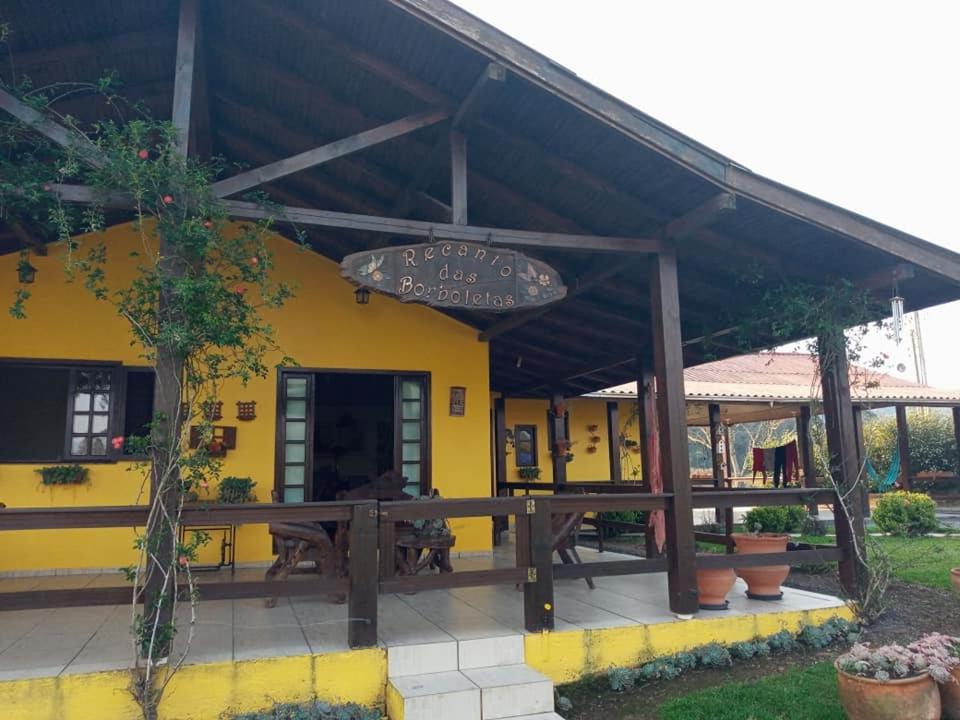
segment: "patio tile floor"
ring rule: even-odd
[[[347,650],[348,606],[333,604],[317,597],[280,598],[275,608],[266,608],[260,599],[201,602],[187,663],[219,662],[285,655],[318,654]],[[0,680],[122,669],[131,665],[130,608],[126,605],[0,612]],[[378,626],[380,644],[385,646],[498,637],[523,633],[522,593],[511,586],[489,586],[380,596]],[[667,608],[666,574],[596,578],[597,590],[590,591],[582,580],[558,581],[555,588],[556,630],[680,622]],[[838,598],[787,588],[782,601],[772,603],[747,600],[740,580],[730,596],[730,609],[724,613],[700,613],[705,618],[842,607]],[[0,579],[0,592],[43,587],[74,587],[117,584],[120,576],[103,574]],[[456,570],[472,570],[513,565],[513,547],[499,547],[493,556],[455,559]],[[585,563],[626,558],[621,555],[580,548]],[[236,579],[262,578],[262,569],[237,569]],[[202,576],[203,583],[232,580],[227,571]],[[182,628],[175,645],[182,648],[187,632]],[[190,609],[180,606],[185,619]]]

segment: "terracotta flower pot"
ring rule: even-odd
[[[960,568],[952,568],[951,571],[951,578],[952,584],[954,591],[960,593]]]
[[[941,699],[942,711],[944,720],[960,720],[960,666],[954,668],[951,672],[955,682],[940,684],[939,689]],[[956,574],[954,574],[954,582],[956,583]]]
[[[729,606],[726,597],[736,581],[736,574],[733,568],[700,568],[696,570],[700,610],[725,610]]]
[[[935,720],[941,718],[941,701],[937,685],[929,675],[925,674],[916,677],[882,682],[849,674],[837,668],[838,686],[840,699],[849,720]]]
[[[748,584],[746,595],[751,599],[771,601],[782,599],[781,585],[790,572],[790,565],[775,565],[773,566],[749,566],[736,569],[736,574]],[[753,534],[733,534],[737,554],[762,554],[784,552],[789,539],[788,535],[767,533]]]

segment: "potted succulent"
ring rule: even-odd
[[[943,720],[960,720],[960,638],[936,633],[931,633],[923,636],[917,641],[909,645],[908,649],[915,653],[922,659],[921,663],[926,665],[931,676],[938,684],[941,701]]]
[[[949,677],[949,670],[941,664],[909,648],[894,644],[875,648],[867,644],[858,643],[835,661],[840,699],[849,720],[938,720],[941,716],[941,699],[934,677]]]
[[[799,530],[807,513],[802,506],[786,507],[755,507],[746,514],[745,523],[750,532],[744,533],[736,533],[732,535],[738,554],[763,554],[785,552],[789,538],[789,532]],[[743,578],[748,587],[746,593],[749,598],[759,600],[778,600],[782,598],[781,585],[789,574],[790,566],[786,564],[765,566],[747,566],[736,569],[736,574]]]

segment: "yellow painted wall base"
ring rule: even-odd
[[[782,630],[797,632],[804,625],[819,625],[834,617],[853,620],[853,615],[846,606],[816,610],[783,612],[716,618],[697,618],[692,620],[656,624],[545,633],[525,636],[525,655],[527,664],[550,677],[557,684],[567,683],[614,668],[631,667],[662,657],[714,642],[726,645],[771,635]]]
[[[218,720],[225,715],[265,709],[279,702],[307,702],[314,698],[336,703],[354,702],[366,706],[383,706],[386,681],[386,652],[382,649],[366,649],[339,653],[273,658],[242,662],[192,665],[183,667],[171,681],[160,707],[159,720]],[[100,673],[0,682],[0,706],[4,720],[139,720],[142,716],[129,690],[131,673],[117,671]]]

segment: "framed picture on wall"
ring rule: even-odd
[[[466,387],[450,387],[450,416],[461,417],[465,416],[465,403]]]

